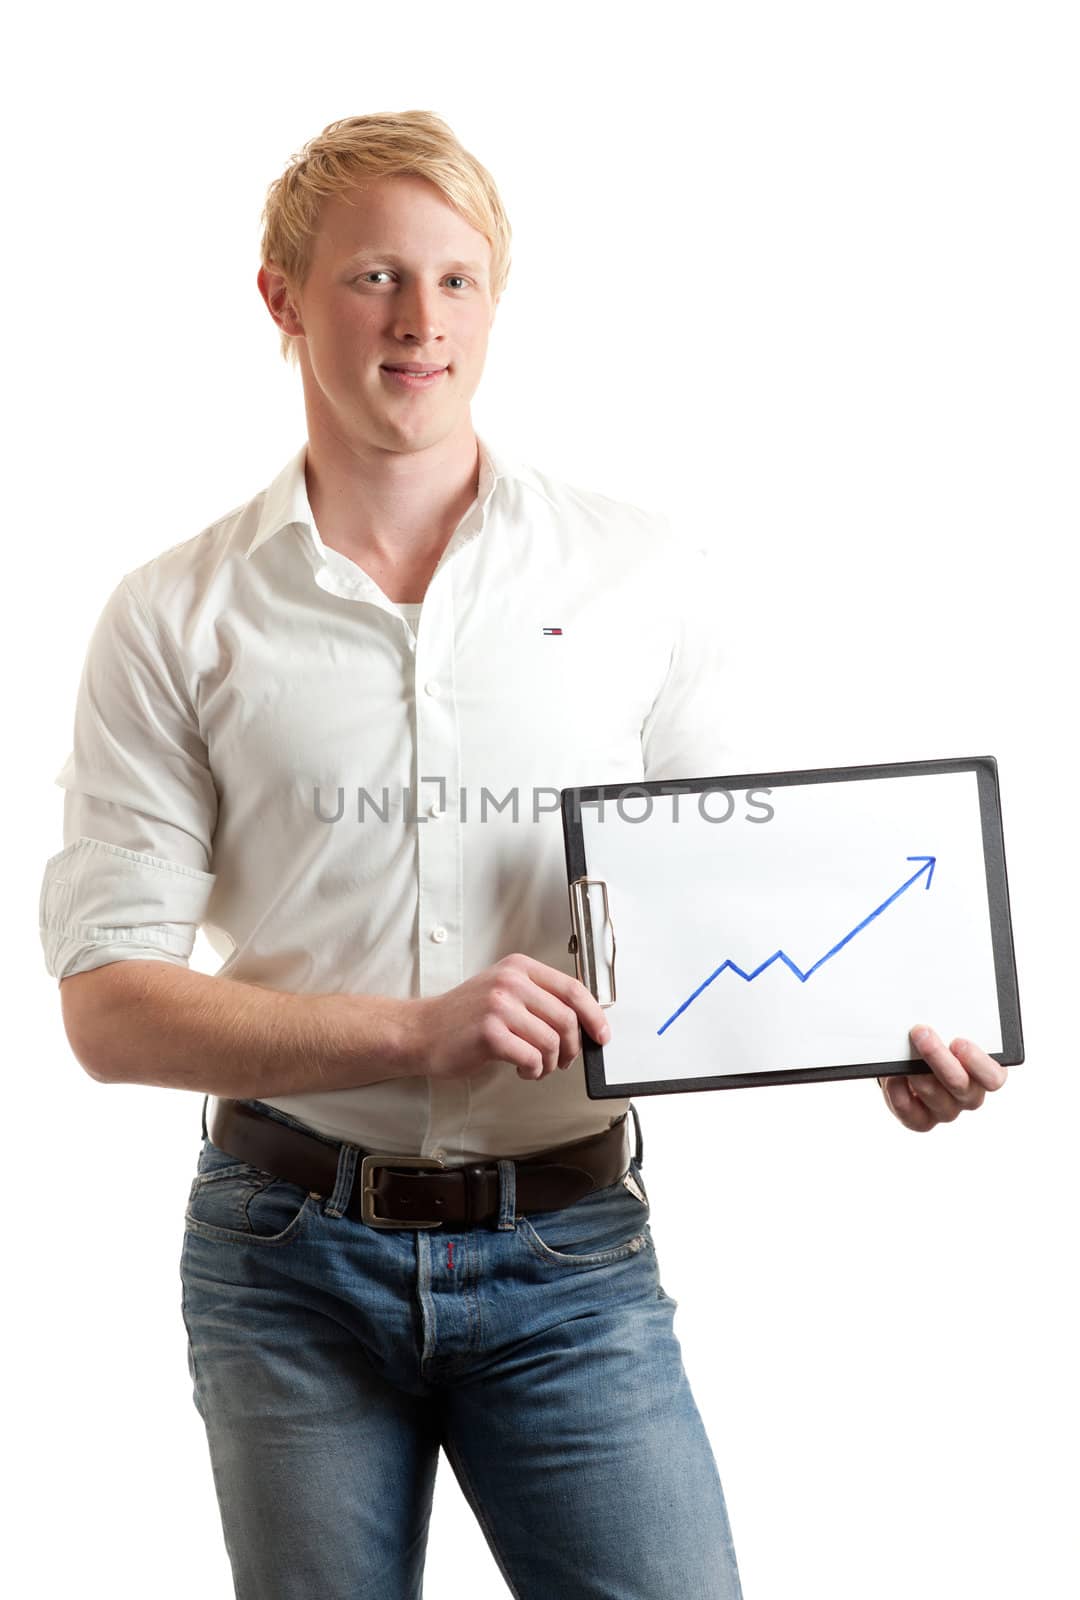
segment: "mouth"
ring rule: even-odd
[[[435,386],[448,372],[448,367],[434,368],[417,368],[407,365],[396,367],[383,365],[380,369],[388,380],[402,387],[416,389],[425,389]]]

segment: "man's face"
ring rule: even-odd
[[[377,179],[324,203],[309,276],[303,288],[291,296],[304,337],[297,344],[308,406],[344,443],[411,451],[431,446],[464,426],[472,433],[468,407],[481,377],[496,304],[490,294],[490,245],[425,178],[405,176]],[[384,366],[411,362],[448,369],[426,386],[412,387],[390,376]],[[258,278],[265,297],[279,280],[262,272]],[[286,332],[297,325],[285,319]]]

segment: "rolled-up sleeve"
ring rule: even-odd
[[[713,558],[705,548],[674,544],[670,569],[676,589],[673,644],[665,678],[643,723],[641,737],[645,781],[657,781],[718,776],[730,773],[732,760],[730,671],[721,636],[719,600]]]
[[[157,959],[187,966],[198,927],[205,918],[215,877],[210,869],[217,794],[197,718],[175,654],[154,624],[146,605],[125,577],[109,597],[90,638],[77,695],[72,750],[54,781],[65,790],[64,848],[46,862],[39,900],[39,928],[47,971],[58,980],[122,959]]]

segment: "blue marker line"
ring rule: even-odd
[[[937,857],[915,855],[905,858],[910,861],[921,861],[924,865],[805,972],[801,971],[783,950],[779,950],[749,974],[728,958],[678,1007],[656,1032],[661,1035],[723,971],[729,968],[747,982],[752,981],[776,961],[782,961],[802,983],[853,938],[921,877],[926,875],[925,889],[929,890]]]

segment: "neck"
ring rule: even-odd
[[[305,474],[309,502],[322,543],[348,557],[372,576],[391,600],[419,601],[447,543],[479,491],[479,444],[468,418],[466,427],[425,449],[392,449],[366,443],[360,447],[309,427]]]

